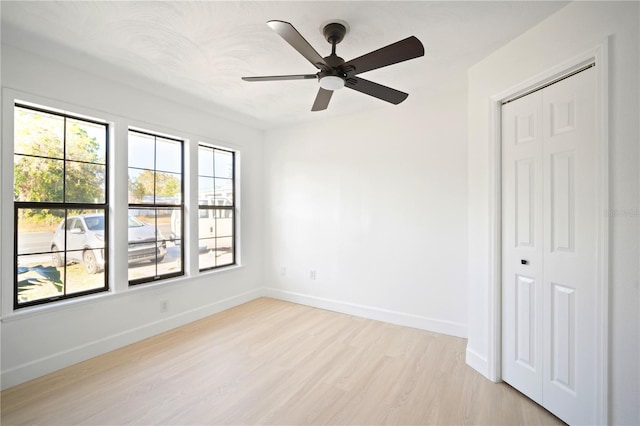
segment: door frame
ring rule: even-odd
[[[597,344],[596,359],[596,422],[608,425],[608,368],[609,314],[608,310],[609,290],[609,213],[609,173],[608,80],[609,70],[608,55],[609,37],[594,47],[570,59],[531,77],[516,85],[490,97],[489,117],[490,121],[489,148],[489,266],[488,350],[487,359],[489,378],[494,381],[501,381],[502,362],[501,357],[502,338],[501,327],[501,291],[502,259],[501,237],[502,221],[501,215],[502,203],[501,190],[502,186],[501,127],[501,108],[503,101],[514,98],[546,85],[572,73],[591,63],[595,63],[596,83],[597,168],[596,173],[597,186],[596,207],[597,211],[596,248],[596,293],[596,340]]]

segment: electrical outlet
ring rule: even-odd
[[[282,266],[280,272],[281,276],[286,276],[287,270],[288,269],[284,266]]]
[[[162,300],[160,306],[160,312],[165,313],[163,312],[168,312],[168,301],[166,300]]]
[[[316,270],[312,269],[311,271],[310,269],[310,279],[312,280],[316,280]]]

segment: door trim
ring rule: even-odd
[[[608,55],[609,37],[593,48],[522,82],[489,98],[490,105],[489,110],[490,127],[489,142],[489,258],[488,262],[489,280],[488,345],[487,362],[489,378],[494,381],[501,381],[501,347],[502,343],[501,328],[501,225],[501,188],[502,184],[501,167],[501,106],[504,101],[534,90],[571,73],[592,62],[596,64],[596,119],[598,128],[596,146],[598,158],[596,176],[598,186],[596,204],[598,215],[597,227],[596,280],[597,299],[596,304],[596,318],[598,326],[596,330],[597,351],[596,356],[596,423],[608,425],[608,359],[609,323],[608,319],[609,279],[609,186],[608,73]]]

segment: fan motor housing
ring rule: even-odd
[[[324,58],[323,58],[328,65],[335,69],[341,66],[345,63],[344,59],[334,54],[331,55]]]

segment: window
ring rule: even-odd
[[[108,290],[107,268],[108,258],[108,127],[105,123],[17,103],[14,108],[14,212],[15,228],[14,243],[15,251],[14,308],[19,308]]]
[[[182,244],[183,188],[183,140],[176,139],[135,130],[130,130],[128,136],[128,174],[129,196],[128,225],[128,271],[129,283],[133,285],[181,275],[184,273]]]
[[[199,237],[199,267],[201,271],[235,264],[235,178],[235,156],[233,152],[204,145],[200,145],[198,154],[199,168],[198,183],[199,213],[198,227]]]

